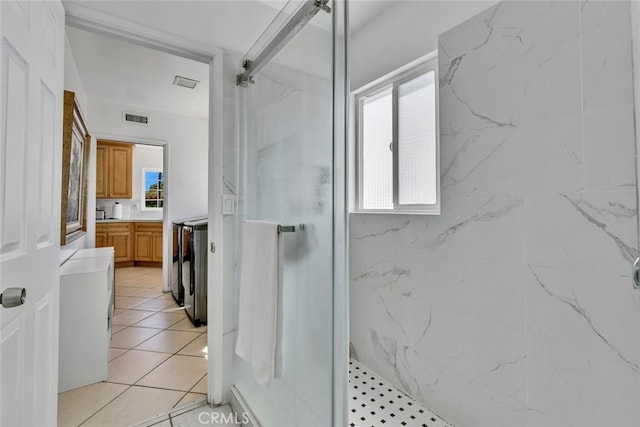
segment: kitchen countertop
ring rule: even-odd
[[[96,223],[105,223],[124,222],[163,222],[163,219],[152,219],[146,218],[142,219],[130,218],[128,219],[114,219],[96,220]]]

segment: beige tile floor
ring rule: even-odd
[[[195,328],[186,316],[183,309],[176,305],[170,293],[162,293],[162,271],[158,268],[131,267],[116,269],[116,296],[111,345],[109,352],[108,377],[107,381],[58,394],[58,427],[123,426],[134,425],[191,402],[202,400],[206,397],[206,326]]]

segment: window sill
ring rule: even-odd
[[[350,211],[349,214],[352,215],[410,215],[433,216],[437,216],[441,215],[440,210],[436,211],[422,211],[400,210],[382,210],[378,211],[372,210],[368,210],[366,211]]]

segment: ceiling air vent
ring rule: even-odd
[[[194,89],[195,87],[199,81],[175,75],[174,79],[173,84],[191,89]]]
[[[127,122],[139,124],[144,125],[148,125],[148,117],[142,115],[126,112],[123,113],[124,119],[124,121]]]

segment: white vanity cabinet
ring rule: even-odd
[[[59,384],[58,391],[62,392],[102,381],[107,379],[108,352],[111,333],[111,319],[114,307],[114,248],[81,249],[60,267],[60,318],[59,347]]]

